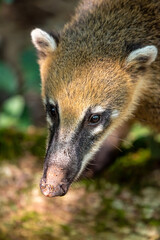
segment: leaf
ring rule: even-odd
[[[12,116],[10,116],[5,113],[1,113],[0,116],[0,127],[3,128],[14,126],[18,123],[17,122],[18,119]]]
[[[14,117],[19,118],[21,116],[24,109],[25,104],[24,99],[22,96],[18,95],[15,96],[11,98],[7,99],[3,105],[3,112],[4,112],[9,115]]]
[[[29,115],[28,110],[23,97],[19,95],[17,95],[13,97],[6,100],[3,105],[2,107],[2,111],[0,113],[0,128],[15,127],[21,129],[26,129],[30,124],[31,126],[31,120]]]
[[[8,93],[15,93],[17,89],[18,85],[17,87],[17,79],[16,75],[12,69],[11,67],[10,67],[6,64],[2,62],[0,62],[0,89],[1,89],[7,92]]]

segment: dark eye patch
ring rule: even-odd
[[[57,120],[58,121],[59,120],[58,107],[57,105],[49,104],[51,103],[47,102],[46,107],[46,113],[50,116],[51,120],[56,121]]]
[[[92,108],[89,108],[86,113],[83,119],[79,124],[72,138],[72,144],[74,144],[76,148],[76,153],[80,163],[81,163],[82,159],[83,159],[84,155],[88,153],[92,145],[99,139],[100,135],[98,134],[92,134],[94,127],[98,126],[99,122],[101,124],[104,129],[108,127],[111,121],[111,113],[112,113],[111,109],[108,109],[108,108],[102,112],[93,113],[93,112]],[[90,119],[90,121],[96,121],[98,123],[96,124],[90,125],[88,120]],[[95,119],[93,120],[94,119],[91,120],[90,117],[92,118],[94,116]],[[100,120],[99,118],[100,115]]]
[[[86,114],[85,118],[87,119],[89,127],[90,126],[96,126],[101,123],[101,125],[102,123],[104,127],[110,123],[111,117],[111,109],[107,109],[103,112],[99,113],[98,112],[93,114],[91,109],[89,109]]]
[[[95,127],[100,123],[102,124],[104,128],[108,126],[110,124],[111,120],[111,116],[112,110],[109,108],[108,108],[101,113],[93,113],[91,108],[89,108],[86,113],[83,119],[79,124],[77,127],[77,128],[73,137],[73,142],[77,140],[75,139],[78,139],[80,135],[85,133],[87,135],[88,133],[88,137],[93,137],[90,131],[91,127],[92,129],[95,125]],[[93,121],[89,118],[94,117],[92,116],[96,117],[96,119],[97,123],[93,124],[89,124],[89,121]],[[100,116],[100,120],[99,118]],[[95,122],[95,119],[94,120]]]
[[[104,121],[103,122],[104,127],[105,127],[110,124],[111,120],[111,119],[112,110],[110,109],[106,109],[103,113],[103,117]]]

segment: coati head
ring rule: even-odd
[[[157,54],[157,48],[152,45],[143,47],[132,51],[123,58],[118,57],[116,58],[106,54],[102,55],[98,55],[93,46],[93,52],[89,51],[85,43],[69,45],[65,37],[61,39],[59,43],[55,37],[39,29],[36,29],[31,32],[32,41],[39,53],[39,61],[42,84],[42,97],[46,111],[46,115],[49,128],[49,135],[44,167],[44,171],[40,186],[43,194],[50,197],[65,195],[71,183],[80,176],[85,167],[99,148],[107,136],[117,127],[130,118],[139,100],[142,91],[147,85],[150,67],[151,63],[155,61]]]

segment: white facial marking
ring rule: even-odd
[[[93,114],[96,113],[101,113],[105,111],[106,110],[102,107],[100,106],[96,106],[92,108],[92,112]]]
[[[112,119],[116,119],[119,115],[119,111],[115,109],[115,110],[112,111],[111,117]]]
[[[56,104],[53,99],[50,98],[49,101],[50,104],[55,106]]]
[[[146,64],[149,65],[154,61],[155,61],[156,57],[157,57],[158,51],[157,47],[156,47],[153,45],[149,46],[148,46],[132,51],[129,55],[126,62],[129,63],[136,60],[137,59],[138,61],[138,58],[143,57],[148,57],[148,62],[147,60]]]
[[[50,126],[51,125],[53,124],[51,119],[49,115],[47,113],[46,119]]]
[[[80,124],[82,120],[83,120],[88,108],[84,110],[81,114],[76,124],[76,126],[75,131],[76,129],[79,124],[79,122]]]
[[[95,135],[103,131],[104,127],[103,129],[103,125],[100,125],[96,127],[92,130],[91,134],[92,132],[92,135]]]
[[[77,175],[75,179],[78,179],[85,168],[87,164],[88,164],[90,160],[93,156],[94,154],[93,155],[91,151],[90,153],[86,154],[84,158],[83,159],[82,164],[80,170]]]
[[[51,51],[51,52],[55,50],[57,46],[56,42],[53,37],[52,37],[46,32],[38,28],[37,28],[33,30],[32,29],[31,35],[32,41],[35,46],[39,51],[43,51],[45,48],[45,44],[49,45],[47,47],[46,45],[47,50]],[[42,44],[39,43],[42,42]],[[44,42],[44,47],[43,45]]]
[[[44,105],[48,104],[47,103],[47,100],[45,98],[42,100]]]

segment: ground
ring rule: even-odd
[[[1,219],[0,230],[0,240],[74,240],[133,240],[160,240],[160,160],[160,140],[159,136],[151,134],[146,129],[136,126],[122,146],[122,151],[117,162],[98,176],[92,179],[85,179],[73,184],[65,197],[47,198],[42,195],[39,188],[39,181],[41,177],[46,134],[45,130],[30,128],[27,133],[21,132],[12,129],[6,130],[1,130],[0,137],[1,154],[0,159],[1,164],[0,169],[0,215]]]

